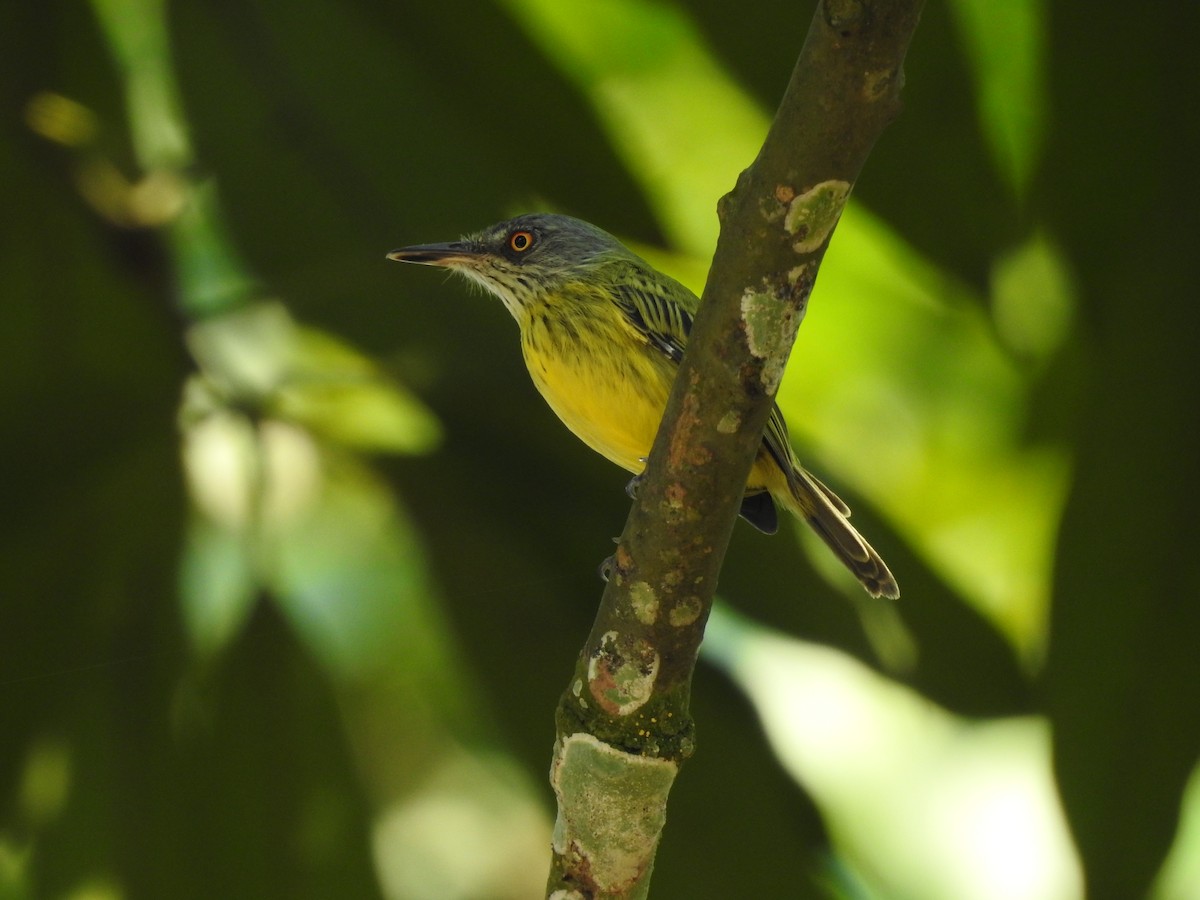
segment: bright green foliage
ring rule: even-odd
[[[947,7],[955,17],[966,58],[975,81],[979,122],[996,165],[1016,196],[1026,198],[1045,136],[1047,19],[1044,0],[1009,0],[1002,4],[989,3],[984,0],[951,0]]]

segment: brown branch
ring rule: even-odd
[[[645,897],[673,777],[695,746],[688,701],[695,662],[745,482],[821,261],[844,204],[873,144],[899,111],[903,60],[919,17],[922,0],[827,0],[819,5],[785,95],[759,156],[717,208],[722,230],[698,315],[639,493],[618,546],[596,621],[557,712],[557,733],[551,778],[559,803],[548,895],[556,898]]]

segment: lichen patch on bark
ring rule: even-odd
[[[665,818],[667,797],[679,768],[672,760],[629,753],[610,746],[589,733],[577,732],[556,742],[550,780],[558,801],[558,813],[552,839],[554,852],[568,860],[568,869],[590,882],[581,886],[587,896],[624,895],[650,872]]]
[[[724,434],[731,434],[736,433],[741,424],[741,415],[735,411],[730,410],[721,418],[717,425],[717,432]]]
[[[792,248],[798,253],[810,253],[819,248],[836,226],[851,189],[850,182],[838,180],[828,180],[795,197],[790,201],[783,225],[793,238]]]
[[[745,289],[741,302],[741,308],[749,352],[762,361],[760,380],[764,389],[772,396],[776,393],[783,376],[790,350],[807,305],[807,293],[800,297],[793,282],[777,292],[768,287],[762,290]]]
[[[682,599],[673,606],[668,614],[668,622],[675,627],[683,627],[693,624],[700,616],[703,606],[699,598],[693,596]]]
[[[645,581],[637,581],[630,585],[629,594],[634,614],[638,621],[645,625],[653,625],[657,619],[659,608],[659,599],[653,587]]]
[[[642,638],[623,638],[614,630],[604,634],[588,662],[588,683],[590,693],[603,710],[612,716],[626,716],[634,712],[647,702],[652,695],[660,664],[659,654],[649,642]]]
[[[687,503],[687,491],[677,482],[672,482],[665,487],[663,499],[660,506],[663,517],[666,522],[673,525],[696,519],[698,515],[694,509]]]

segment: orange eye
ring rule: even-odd
[[[534,240],[534,236],[530,231],[524,230],[512,232],[509,238],[509,242],[511,249],[519,253],[527,251],[533,246]]]

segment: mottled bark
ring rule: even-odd
[[[822,259],[845,202],[872,146],[899,110],[904,58],[919,17],[922,0],[827,0],[819,5],[784,98],[758,157],[718,207],[722,233],[684,360],[645,473],[614,558],[597,618],[557,712],[557,734],[551,776],[559,806],[547,895],[557,899],[646,897],[671,783],[694,746],[689,696],[694,665],[746,480]]]

